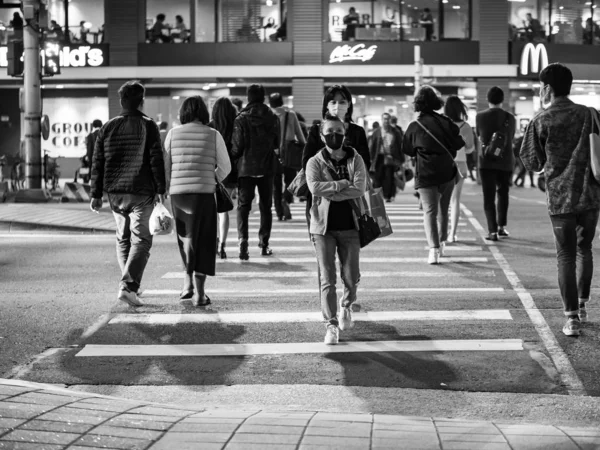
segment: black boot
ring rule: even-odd
[[[249,260],[248,243],[249,242],[241,240],[239,244],[240,248],[239,257],[240,260]]]

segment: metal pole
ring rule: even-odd
[[[415,71],[414,78],[414,90],[415,96],[419,89],[420,89],[422,76],[422,69],[423,61],[421,58],[420,46],[415,44],[414,51],[414,67]]]
[[[38,189],[42,187],[41,166],[42,159],[41,154],[41,82],[40,43],[37,20],[26,18],[27,23],[24,29],[24,136],[26,189]],[[39,12],[40,0],[23,0],[23,8],[35,11],[35,18]]]

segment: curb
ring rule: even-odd
[[[39,232],[56,231],[66,233],[89,234],[114,234],[116,230],[88,227],[80,227],[64,225],[41,224],[27,222],[11,221],[4,221],[0,220],[0,232],[8,233],[29,232]]]

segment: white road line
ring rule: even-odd
[[[314,254],[314,248],[307,238],[305,246],[287,246],[277,245],[277,254],[283,253],[294,252],[309,253]],[[446,247],[445,252],[446,254],[472,252],[482,252],[482,248],[477,246],[469,247]],[[374,250],[373,244],[386,242],[383,240],[376,240],[375,242],[365,249],[360,252],[364,255],[382,251],[382,249],[378,249]],[[225,248],[230,257],[237,257],[237,252],[239,251],[239,247],[235,246],[230,246]],[[401,251],[410,250],[429,250],[429,246],[404,246]],[[395,249],[387,249],[391,251]]]
[[[535,303],[530,293],[525,289],[518,276],[495,244],[489,242],[488,247],[510,283],[513,289],[517,294],[523,306],[551,357],[556,367],[561,379],[563,385],[565,385],[569,394],[574,395],[583,396],[587,395],[585,388],[583,384],[572,365],[568,357],[558,342],[553,332]],[[478,232],[482,238],[488,234],[475,217],[472,212],[463,205],[460,206],[468,219]]]
[[[275,255],[267,258],[263,257],[250,259],[249,263],[256,264],[287,264],[316,263],[315,257],[280,258]],[[427,263],[427,257],[381,257],[377,258],[367,257],[363,257],[359,259],[361,263]],[[488,257],[444,257],[440,259],[440,263],[483,263],[488,262]],[[224,260],[218,259],[217,263],[223,264],[230,263],[240,263],[233,258]]]
[[[171,345],[87,345],[75,356],[80,357],[152,357],[229,356],[300,354],[358,353],[417,352],[488,351],[524,351],[523,342],[519,339],[490,339],[488,340],[446,340],[344,342],[335,345],[326,345],[322,343],[305,343],[225,344],[193,344]]]
[[[191,323],[286,323],[309,322],[324,322],[323,315],[319,312],[288,312],[262,313],[220,313],[214,314],[118,314],[110,320],[109,324],[136,324],[159,325],[173,325]],[[391,311],[355,312],[352,316],[355,322],[411,321],[496,320],[513,320],[509,310],[454,310],[452,311]]]
[[[426,241],[426,237],[392,237],[394,235],[381,238],[380,237],[380,241],[390,242],[415,241]],[[268,242],[298,242],[299,238],[297,237],[271,237]],[[461,238],[461,242],[474,242],[478,240],[475,238]],[[249,242],[255,243],[258,242],[258,238],[253,238],[249,238]],[[398,234],[402,234],[399,231]]]
[[[311,278],[317,276],[317,272],[309,271],[278,271],[256,272],[218,272],[215,278]],[[422,271],[408,271],[386,272],[369,271],[361,272],[361,278],[383,278],[392,276],[403,277],[439,277],[439,273],[437,270],[428,272]],[[469,271],[468,275],[474,277],[496,277],[494,270],[488,270],[486,271]],[[184,279],[184,272],[168,272],[160,278],[167,279]]]
[[[229,297],[241,297],[258,296],[262,297],[276,295],[314,295],[318,293],[318,288],[298,289],[287,288],[285,289],[245,289],[241,292],[240,289],[207,289],[207,293],[211,295],[225,295]],[[359,288],[358,291],[364,294],[383,293],[410,293],[414,292],[427,293],[500,293],[504,292],[504,288],[371,288],[363,289]],[[180,290],[167,289],[155,290],[148,289],[143,291],[141,298],[173,295],[178,295]]]

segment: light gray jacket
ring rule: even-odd
[[[322,151],[327,151],[326,149],[318,152],[315,156],[309,159],[306,169],[306,178],[308,187],[313,196],[313,201],[310,213],[310,234],[326,235],[327,229],[327,224],[329,208],[332,201],[343,201],[347,200],[354,201],[359,207],[362,212],[366,211],[366,204],[363,198],[366,190],[368,174],[362,158],[352,147],[343,147],[348,152],[353,152],[353,157],[348,160],[348,169],[350,180],[334,180],[329,169],[335,171],[333,167],[323,156]],[[358,228],[357,214],[353,211],[356,230]]]

